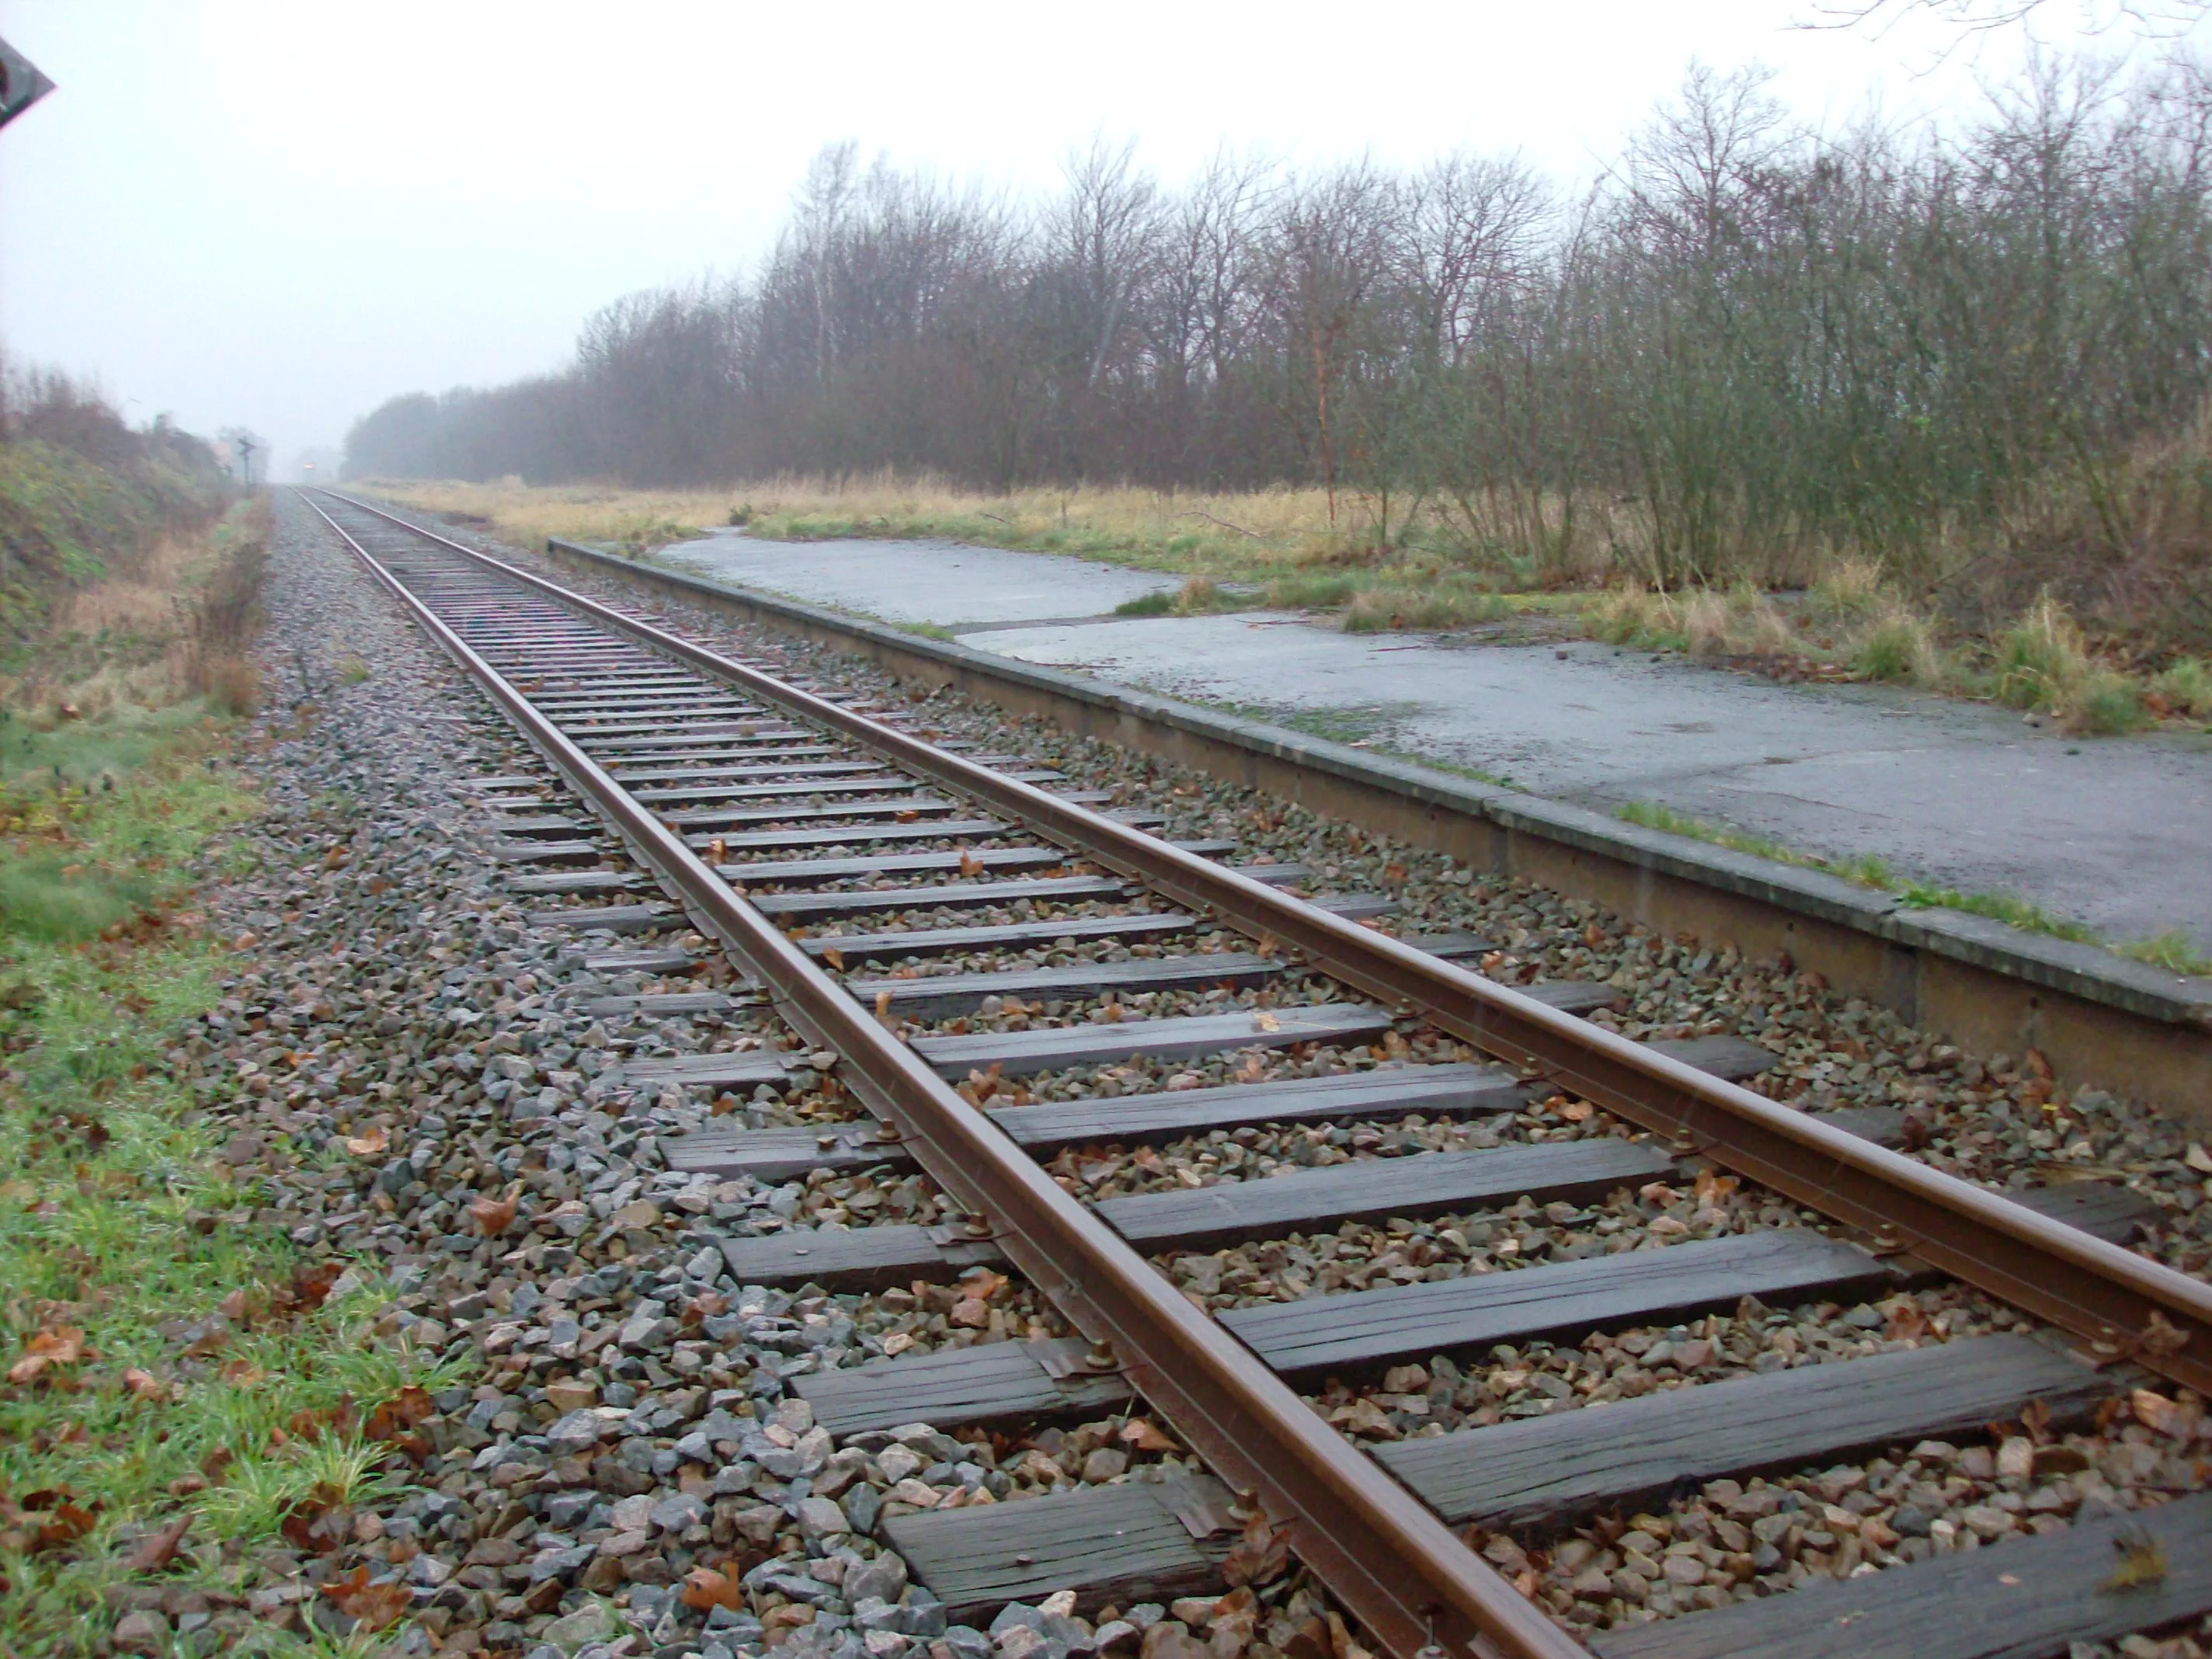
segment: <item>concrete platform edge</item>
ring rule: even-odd
[[[554,538],[547,555],[742,613],[821,641],[859,648],[884,668],[958,688],[1018,713],[1046,714],[1067,728],[1284,793],[1314,808],[1444,851],[1462,862],[1535,880],[1668,930],[1690,929],[1765,957],[1784,951],[1841,990],[1880,1002],[1951,1040],[1984,1050],[2039,1048],[2068,1082],[2136,1094],[2191,1120],[2212,1124],[2212,979],[2179,975],[2097,947],[2029,933],[1961,911],[1901,906],[1893,896],[1824,874],[1628,823],[1595,812],[1093,678],[1005,658],[830,609]]]

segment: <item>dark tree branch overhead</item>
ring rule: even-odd
[[[2087,34],[2130,32],[2151,39],[2179,39],[2212,13],[2212,0],[1832,0],[1814,6],[1813,17],[1798,27],[1820,29],[1850,28],[1871,24],[1881,27],[1913,14],[1936,18],[1969,35],[1988,33],[2022,25],[2058,11],[2073,10]]]

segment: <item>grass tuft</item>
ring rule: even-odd
[[[2027,901],[2009,894],[1967,891],[1896,878],[1881,860],[1870,856],[1840,860],[1804,854],[1764,837],[1753,836],[1680,813],[1657,803],[1630,802],[1616,809],[1615,817],[1639,826],[1691,838],[1798,867],[1815,870],[1893,895],[1906,908],[1939,908],[1982,916],[2027,932],[2097,946],[2186,975],[2212,974],[2212,959],[2199,955],[2185,935],[2173,931],[2148,940],[2112,942],[2084,924],[2056,916]]]

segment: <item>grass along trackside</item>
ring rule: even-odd
[[[307,1650],[304,1642],[256,1625],[240,1595],[250,1556],[382,1485],[390,1449],[367,1436],[375,1407],[436,1376],[422,1358],[369,1338],[382,1304],[336,1261],[312,1259],[273,1226],[228,1156],[231,1129],[195,1101],[179,1031],[219,998],[227,954],[201,931],[193,890],[257,799],[231,757],[238,721],[224,709],[253,696],[244,656],[267,520],[246,511],[178,567],[190,574],[168,635],[113,628],[19,653],[0,731],[0,1654]]]
[[[1686,815],[1655,803],[1632,802],[1617,808],[1614,817],[1639,826],[1698,840],[1754,856],[1834,875],[1870,889],[1894,894],[1906,908],[1940,908],[1982,916],[2025,931],[2101,947],[2148,964],[2185,975],[2212,975],[2212,959],[2200,954],[2186,934],[2176,929],[2146,939],[2113,941],[2084,924],[2054,915],[2011,894],[1964,891],[1895,877],[1881,859],[1870,855],[1834,860],[1797,851],[1776,842]]]
[[[1519,619],[1568,634],[1728,663],[1786,678],[1876,681],[2014,707],[2087,736],[2212,723],[2212,660],[2111,635],[2093,638],[2067,609],[2046,593],[2014,615],[1948,621],[1939,596],[1910,591],[1875,560],[1841,556],[1826,560],[1808,587],[1778,593],[1747,585],[1655,591],[1621,569],[1551,573],[1403,526],[1386,545],[1363,530],[1359,498],[1340,495],[1334,527],[1323,490],[1287,489],[1224,495],[1085,486],[978,495],[929,481],[875,476],[842,481],[787,477],[680,493],[595,486],[368,480],[359,488],[533,546],[555,535],[642,555],[718,525],[743,524],[752,536],[799,542],[843,538],[944,540],[1106,560],[1184,576],[1181,589],[1128,601],[1125,616],[1184,615],[1260,607],[1328,613],[1348,631],[1447,631]]]

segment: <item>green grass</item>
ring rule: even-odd
[[[148,766],[157,756],[172,758],[195,747],[212,753],[219,725],[202,701],[194,697],[163,708],[149,709],[117,703],[93,718],[49,723],[27,720],[11,709],[0,708],[0,781],[20,782],[31,774],[81,785],[96,783],[103,777]]]
[[[2103,945],[2102,937],[2083,924],[2058,918],[2028,902],[2008,894],[1974,892],[1919,883],[1905,883],[1894,889],[1900,903],[1908,908],[1940,908],[1981,916],[2025,931],[2083,944]]]
[[[2125,942],[2112,947],[2121,954],[2145,963],[2185,975],[2212,975],[2212,958],[2199,953],[2186,935],[2175,929],[2146,939]]]
[[[1749,835],[1683,814],[1656,803],[1630,802],[1615,810],[1617,818],[1646,828],[1699,840],[1754,856],[1838,876],[1859,884],[1882,890],[1893,890],[1895,885],[1883,861],[1871,855],[1847,860],[1834,860],[1796,852],[1771,840]]]
[[[155,912],[188,861],[216,827],[248,810],[249,799],[211,766],[220,729],[197,717],[194,704],[158,713],[118,708],[101,720],[67,723],[46,732],[11,721],[12,738],[0,746],[9,777],[0,791],[0,833],[10,837],[6,854],[0,858],[0,932],[11,938],[53,943],[83,942]]]
[[[2212,659],[2183,657],[2153,680],[2151,690],[2175,711],[2201,720],[2212,718]]]
[[[2023,931],[2107,949],[2132,959],[2185,975],[2212,975],[2212,960],[2198,954],[2186,936],[2175,930],[2146,940],[2114,942],[2082,923],[2060,918],[2014,895],[1969,891],[1896,878],[1880,859],[1870,856],[1839,860],[1801,853],[1768,839],[1746,834],[1680,813],[1656,803],[1632,802],[1616,809],[1615,817],[1640,826],[1694,839],[1795,866],[1823,872],[1893,896],[1905,908],[1940,908],[1985,917]]]
[[[212,1005],[228,963],[182,914],[192,855],[254,803],[246,791],[210,773],[205,728],[181,720],[110,788],[49,790],[19,781],[0,795],[0,1037],[10,1069],[0,1095],[0,1653],[94,1654],[117,1615],[106,1593],[127,1580],[134,1540],[162,1523],[189,1516],[192,1523],[161,1583],[235,1594],[255,1547],[276,1542],[284,1513],[322,1488],[359,1503],[386,1482],[387,1449],[363,1439],[357,1420],[409,1384],[442,1388],[451,1380],[438,1366],[373,1339],[380,1298],[360,1290],[325,1296],[342,1263],[313,1268],[285,1237],[253,1218],[261,1194],[216,1154],[229,1128],[206,1116],[164,1060],[180,1023]],[[122,754],[120,736],[65,731],[51,735],[73,756]],[[42,1337],[77,1357],[12,1381],[4,1373],[36,1352]],[[308,1652],[307,1643],[270,1633],[264,1650]]]
[[[1127,600],[1115,606],[1115,614],[1125,617],[1147,617],[1173,614],[1176,609],[1175,594],[1168,590],[1158,590]]]

